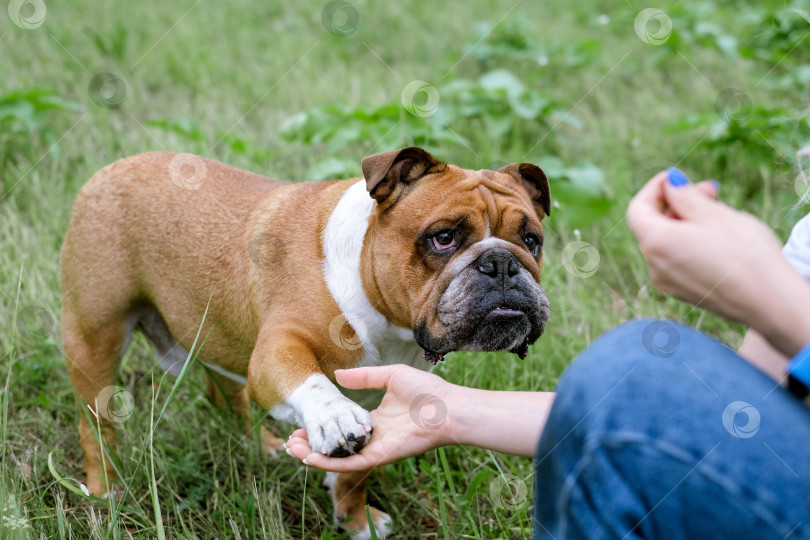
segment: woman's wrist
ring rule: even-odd
[[[437,437],[438,446],[444,446],[456,444],[469,444],[468,440],[471,428],[475,430],[475,426],[471,425],[471,415],[474,415],[475,401],[470,399],[470,395],[475,389],[448,383],[448,387],[442,402],[445,407],[445,420],[438,430]]]
[[[554,392],[491,391],[452,385],[447,396],[447,419],[436,438],[441,445],[458,444],[474,446],[511,454],[529,457],[533,455],[555,397]]]
[[[757,308],[757,321],[753,321],[748,325],[757,330],[778,350],[788,357],[794,357],[810,340],[810,284],[785,261],[784,269],[780,263],[780,270],[772,281],[777,288],[762,301],[766,304]]]

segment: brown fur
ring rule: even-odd
[[[189,351],[206,311],[202,334],[208,336],[199,358],[247,378],[247,388],[212,373],[207,392],[219,405],[228,402],[240,418],[247,419],[248,395],[266,411],[279,404],[311,374],[322,373],[332,379],[335,369],[356,366],[362,358],[363,350],[337,347],[329,336],[330,322],[341,314],[324,281],[322,242],[326,225],[343,192],[358,180],[290,185],[200,157],[191,158],[196,169],[205,171],[204,180],[192,190],[176,181],[178,154],[148,153],[120,160],[96,173],[77,196],[61,256],[63,304],[63,338],[68,368],[77,397],[97,412],[96,398],[102,389],[113,384],[117,367],[136,316],[151,323],[143,327],[162,354],[173,345],[160,337],[172,338]],[[372,305],[392,323],[412,330],[417,322],[441,332],[434,308],[452,276],[442,271],[445,264],[413,247],[414,240],[435,218],[451,222],[466,213],[474,241],[488,233],[515,244],[510,250],[539,283],[543,260],[535,260],[522,245],[518,228],[527,218],[541,235],[540,219],[548,212],[548,186],[545,177],[516,165],[501,171],[470,171],[440,162],[422,150],[413,148],[369,157],[362,163],[370,192],[377,202],[364,243],[360,269],[365,291]],[[365,524],[365,473],[338,476],[334,488],[337,517]],[[101,495],[115,474],[102,455],[84,414],[80,414],[80,433],[90,492]],[[115,445],[112,422],[100,417],[103,438]],[[264,432],[264,447],[277,449],[282,441]]]
[[[400,245],[403,238],[415,238],[434,216],[439,216],[450,226],[457,218],[465,215],[474,233],[468,244],[483,239],[489,223],[490,235],[514,242],[513,253],[539,282],[542,271],[542,258],[535,261],[522,246],[518,227],[524,215],[537,216],[533,202],[512,175],[505,173],[480,174],[450,164],[440,173],[430,174],[422,178],[409,189],[407,197],[403,197],[385,212],[373,214],[363,253],[361,273],[365,290],[373,306],[399,326],[413,328],[420,319],[439,331],[434,309],[440,296],[455,275],[441,272],[443,266],[451,264],[452,258],[446,262],[432,258],[412,249],[405,251],[385,249],[385,245]],[[535,228],[542,234],[541,215],[533,220]]]

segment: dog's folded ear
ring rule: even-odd
[[[498,170],[499,173],[507,173],[519,180],[528,193],[533,203],[536,213],[540,219],[550,215],[551,200],[548,180],[542,169],[536,165],[529,163],[514,163],[505,166]]]
[[[365,157],[362,162],[362,170],[369,193],[379,204],[386,202],[390,206],[404,194],[409,185],[422,176],[429,173],[443,172],[447,166],[423,149],[416,147],[409,147],[403,149],[375,154]]]

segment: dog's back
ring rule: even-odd
[[[180,267],[193,267],[196,278],[204,281],[209,274],[206,267],[215,264],[236,278],[246,275],[244,257],[235,257],[235,252],[246,249],[245,226],[251,211],[267,192],[288,185],[217,162],[186,154],[145,153],[117,161],[101,170],[88,181],[77,196],[61,256],[63,302],[79,314],[85,331],[90,332],[121,315],[120,310],[132,310],[134,303],[156,302],[171,288],[174,306],[160,306],[167,310],[175,307],[179,313],[203,313],[215,286],[206,287],[204,282],[190,289],[181,277],[184,273],[170,271]],[[184,289],[209,291],[206,295],[176,294]],[[162,268],[169,271],[142,273],[143,268]],[[202,197],[215,204],[197,204]]]
[[[117,366],[135,327],[139,325],[156,347],[160,357],[179,357],[175,342],[195,335],[208,302],[226,302],[244,298],[222,289],[222,283],[205,285],[211,264],[225,269],[234,278],[227,286],[244,288],[248,273],[244,256],[235,256],[238,251],[247,249],[246,224],[254,207],[271,191],[290,185],[189,154],[146,153],[119,160],[96,173],[81,190],[75,202],[61,254],[62,332],[67,365],[78,397],[96,409],[94,401],[104,388],[113,383]],[[249,356],[251,347],[240,347],[239,342],[255,340],[255,336],[233,335],[233,331],[251,333],[251,321],[217,321],[216,339],[205,346],[214,355],[217,343],[235,356]],[[88,487],[92,493],[103,494],[101,468],[103,463],[89,425],[81,415],[80,433],[88,462]],[[202,282],[191,288],[183,276],[193,275]],[[189,267],[192,272],[174,272],[180,267]],[[250,314],[249,310],[232,310],[236,313]],[[163,271],[143,272],[144,267]],[[116,477],[108,466],[107,477]],[[210,204],[198,204],[203,197]],[[105,430],[114,439],[114,430]],[[171,330],[165,320],[174,322]]]

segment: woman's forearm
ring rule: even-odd
[[[446,444],[460,444],[471,445],[520,456],[533,457],[540,437],[555,397],[554,392],[516,392],[479,390],[454,385],[448,396],[448,419],[443,439]]]

